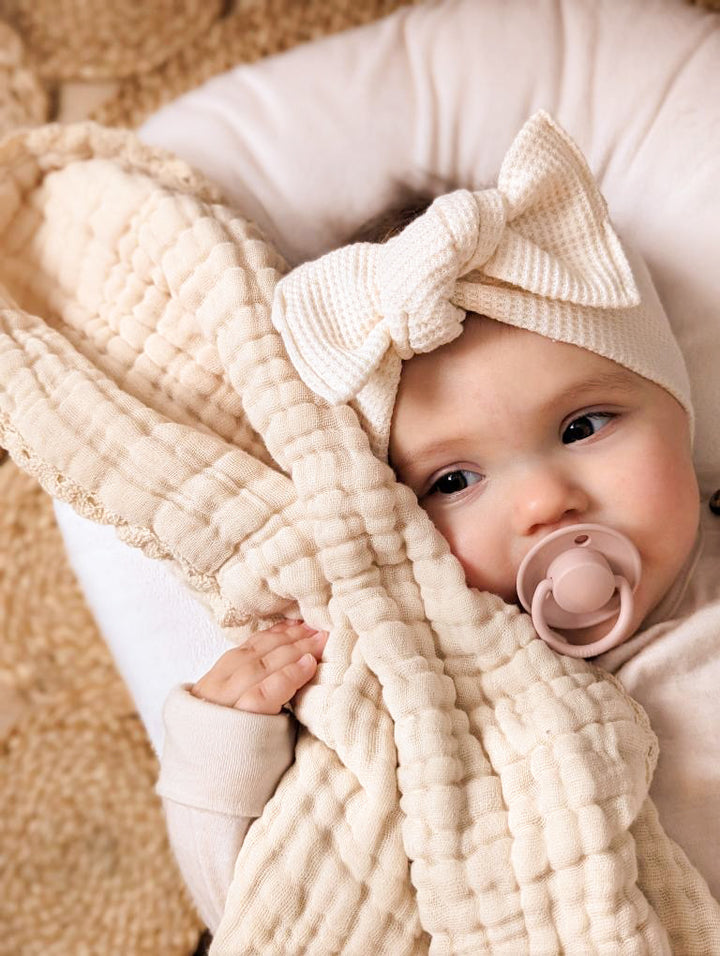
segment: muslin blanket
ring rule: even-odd
[[[611,678],[584,662],[557,655],[534,636],[528,618],[495,597],[467,589],[461,568],[412,495],[371,452],[367,438],[349,406],[332,407],[315,398],[296,375],[270,319],[273,290],[286,265],[255,227],[222,203],[214,188],[177,159],[143,146],[129,134],[87,124],[17,133],[0,144],[0,444],[51,493],[176,570],[238,640],[246,630],[284,615],[297,615],[332,632],[316,679],[299,695],[297,759],[245,841],[212,953],[609,953],[720,953],[720,910],[682,852],[664,833],[647,793],[656,757],[656,741],[641,710]]]

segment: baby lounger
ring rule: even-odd
[[[563,2],[446,0],[401,10],[382,21],[222,75],[158,112],[140,131],[143,140],[172,150],[220,184],[226,197],[273,239],[291,264],[316,256],[340,243],[392,198],[397,183],[437,190],[438,181],[478,188],[494,180],[503,153],[524,121],[535,109],[545,108],[567,129],[589,158],[620,232],[640,249],[648,263],[689,364],[697,413],[696,458],[703,493],[710,494],[720,485],[720,436],[715,411],[720,405],[719,273],[716,260],[720,228],[719,206],[720,17],[667,0],[567,0]],[[56,507],[70,556],[93,610],[129,684],[157,750],[162,738],[160,711],[167,690],[175,681],[192,679],[213,661],[224,644],[215,626],[160,565],[119,543],[112,531],[79,519],[62,503]],[[116,587],[109,593],[105,561],[112,565]]]
[[[714,415],[720,404],[720,340],[717,323],[720,283],[716,260],[720,239],[720,194],[717,189],[720,146],[720,17],[667,0],[510,0],[447,0],[400,10],[386,20],[223,75],[165,108],[145,124],[140,134],[149,143],[167,147],[206,173],[242,213],[257,222],[291,263],[312,257],[343,241],[361,223],[391,200],[397,183],[437,190],[438,181],[478,188],[494,181],[501,159],[517,130],[532,112],[546,108],[578,142],[600,182],[616,226],[645,256],[687,359],[695,391],[697,469],[705,496],[720,484],[720,439]],[[132,692],[155,747],[162,746],[161,707],[172,684],[199,676],[228,644],[215,623],[168,570],[117,541],[113,531],[79,518],[65,505],[56,508],[72,562],[103,633]],[[657,796],[670,782],[660,777],[653,795]]]

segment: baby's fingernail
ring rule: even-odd
[[[309,669],[317,664],[315,657],[310,653],[305,653],[299,660],[299,665],[304,669]]]

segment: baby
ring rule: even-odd
[[[373,402],[356,403],[377,454],[387,457],[399,480],[411,488],[461,564],[468,584],[517,604],[516,573],[527,552],[554,531],[580,523],[601,524],[624,534],[638,549],[643,568],[634,597],[628,640],[596,660],[618,676],[648,710],[662,746],[680,747],[681,774],[661,757],[655,794],[665,824],[718,893],[720,876],[713,853],[707,853],[707,827],[697,819],[698,801],[709,797],[692,789],[702,778],[702,760],[717,760],[717,752],[693,746],[694,732],[711,697],[710,680],[702,663],[678,664],[678,632],[691,659],[714,638],[694,612],[718,597],[717,533],[700,536],[700,500],[692,459],[692,410],[684,364],[643,264],[634,258],[632,271],[609,224],[605,224],[624,306],[611,305],[605,317],[590,294],[590,305],[563,305],[559,320],[548,326],[541,309],[533,319],[500,306],[492,318],[473,306],[472,270],[465,282],[461,328],[431,351],[407,349],[398,380],[382,363],[375,374],[392,415]],[[224,654],[203,678],[173,690],[165,708],[166,741],[158,792],[163,796],[172,844],[199,909],[211,930],[217,927],[241,842],[293,759],[294,725],[285,706],[314,675],[328,636],[299,621],[285,621],[252,636],[245,644]],[[414,211],[411,224],[403,211],[376,242],[432,228],[474,194],[458,191]],[[593,645],[611,626],[606,621],[562,635],[575,644]],[[681,702],[685,675],[695,683],[695,696]],[[632,328],[633,307],[642,314],[642,335]],[[283,333],[296,366],[304,362]],[[677,793],[675,781],[686,780],[687,790]],[[583,184],[597,204],[596,186]],[[502,296],[504,284],[500,277],[493,288]]]

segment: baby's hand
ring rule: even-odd
[[[326,632],[314,630],[300,621],[284,621],[255,634],[242,645],[223,654],[207,674],[195,683],[189,690],[193,695],[214,703],[258,714],[273,715],[279,714],[282,708],[314,675],[328,636]]]

